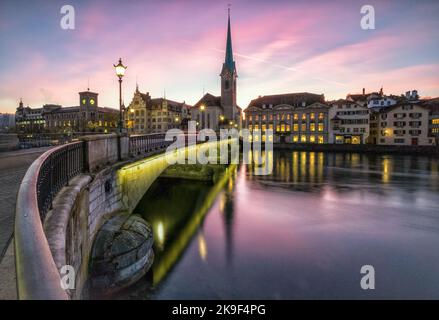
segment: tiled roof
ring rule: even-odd
[[[308,105],[317,102],[324,102],[324,94],[314,94],[306,92],[301,93],[292,93],[262,96],[255,99],[250,102],[249,107],[261,107],[266,104],[266,107],[279,105],[284,104],[295,106],[301,106],[304,101]]]
[[[208,93],[206,93],[194,106],[194,107],[198,107],[203,104],[206,106],[216,106],[221,107],[221,97],[219,96],[213,96],[212,94]]]

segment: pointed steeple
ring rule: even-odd
[[[235,63],[233,59],[232,40],[231,34],[230,15],[230,7],[229,5],[228,12],[228,26],[227,37],[226,48],[225,61],[223,67],[223,72],[225,68],[226,69],[230,71],[231,73],[236,72],[235,67]]]

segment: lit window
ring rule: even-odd
[[[291,129],[289,124],[287,124],[286,127],[286,131],[288,131],[289,133],[290,129]]]
[[[285,124],[281,124],[281,132],[285,132]]]
[[[298,119],[298,115],[296,112],[294,115],[294,120],[297,121]]]
[[[313,113],[310,114],[310,119],[313,120],[315,120],[315,114]]]
[[[319,123],[318,126],[318,131],[320,132],[324,131],[324,124],[323,123]]]
[[[266,126],[264,123],[262,126],[262,131],[266,131]]]
[[[293,127],[293,131],[297,132],[299,129],[299,125],[298,124],[294,124]]]
[[[280,130],[280,125],[276,125],[276,132],[279,132]]]
[[[306,120],[306,114],[302,114],[302,119],[303,121]]]
[[[310,137],[310,141],[311,143],[315,143],[316,140],[314,135],[311,135]]]
[[[306,124],[302,124],[301,127],[301,131],[306,131]]]
[[[323,144],[324,142],[324,137],[322,136],[318,136],[318,142],[319,144]]]
[[[298,135],[294,135],[293,138],[293,142],[298,142],[299,140],[299,139]]]
[[[302,135],[301,138],[301,142],[307,142],[307,138],[306,135]]]
[[[315,123],[311,123],[310,126],[310,131],[315,131],[316,127],[315,129]]]

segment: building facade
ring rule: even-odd
[[[329,110],[330,126],[329,143],[344,144],[363,144],[367,143],[369,136],[369,124],[370,110],[366,105],[347,100],[341,99],[331,103],[331,107]]]
[[[163,98],[151,98],[148,92],[145,94],[140,92],[137,85],[132,101],[125,110],[124,115],[125,126],[130,134],[164,133],[168,130],[174,128],[185,129],[190,116],[189,112],[191,107],[184,102],[177,102]]]
[[[262,134],[262,141],[266,139],[264,132],[268,129],[274,130],[274,143],[328,143],[329,139],[329,112],[330,106],[325,104],[323,95],[307,93],[293,93],[289,94],[272,95],[259,97],[251,101],[245,112],[245,127],[252,131],[260,130]]]
[[[115,109],[104,107],[99,107],[98,102],[98,94],[88,90],[83,92],[79,92],[79,106],[67,107],[62,107],[61,105],[47,104],[40,108],[36,108],[24,107],[23,103],[21,100],[16,111],[16,130],[20,133],[64,133],[68,134],[76,132],[87,133],[103,133],[116,131],[118,127],[119,111]]]
[[[191,114],[192,120],[197,120],[197,129],[209,128],[215,130],[215,131],[221,128],[241,128],[242,109],[238,107],[236,102],[237,94],[237,74],[236,65],[233,56],[230,20],[230,12],[229,10],[225,60],[224,60],[220,74],[221,80],[221,96],[215,96],[209,93],[205,94],[194,106],[191,110]]]
[[[429,135],[435,139],[435,144],[439,146],[439,98],[433,98],[435,99],[430,99],[422,101],[422,105],[428,109],[429,111]]]
[[[429,133],[429,109],[418,102],[408,102],[398,104],[372,112],[370,118],[370,143],[380,145],[434,145],[434,140]]]

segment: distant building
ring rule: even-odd
[[[13,114],[4,113],[0,113],[0,132],[9,132],[15,129],[15,115]]]
[[[434,145],[434,139],[429,136],[429,109],[418,102],[408,102],[401,103],[372,112],[370,119],[370,142],[379,145]]]
[[[197,121],[197,129],[208,128],[215,130],[222,128],[240,128],[242,111],[237,105],[236,101],[237,97],[237,77],[236,65],[233,56],[231,31],[230,20],[230,13],[229,11],[228,20],[228,24],[225,59],[220,75],[221,79],[221,96],[215,96],[208,93],[203,96],[194,106],[191,110],[191,119]]]
[[[262,140],[266,139],[264,132],[268,129],[274,130],[274,142],[287,143],[328,143],[329,137],[329,112],[330,106],[325,104],[324,95],[314,94],[305,92],[263,96],[252,100],[249,105],[245,110],[245,126],[250,130],[262,130]]]
[[[98,94],[88,90],[83,92],[79,92],[79,106],[67,107],[62,107],[61,105],[47,104],[40,108],[36,108],[24,107],[23,103],[21,100],[16,111],[16,124],[17,132],[22,133],[66,133],[79,132],[102,133],[116,131],[118,127],[119,111],[115,109],[104,107],[99,107],[98,102]]]
[[[436,145],[439,145],[439,96],[438,98],[423,100],[421,104],[429,110],[429,132],[430,136],[434,138],[435,140]]]
[[[191,107],[184,102],[177,102],[164,98],[157,98],[153,99],[148,93],[141,93],[136,85],[136,90],[134,93],[133,99],[125,110],[124,117],[125,125],[129,133],[134,134],[163,133],[170,129],[174,128],[185,129],[187,126],[187,122],[190,116],[189,111]]]
[[[369,136],[369,117],[370,110],[366,105],[347,100],[341,99],[331,103],[331,107],[329,111],[330,127],[329,143],[344,144],[365,144]]]

